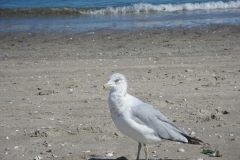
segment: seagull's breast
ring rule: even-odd
[[[131,138],[139,142],[146,144],[158,144],[161,140],[162,139],[155,135],[154,134],[154,130],[145,125],[135,122],[132,118],[131,109],[129,106],[132,106],[129,104],[124,104],[122,107],[118,108],[111,109],[111,117],[119,131]],[[124,102],[128,102],[130,101],[126,101]]]

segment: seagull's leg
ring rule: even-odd
[[[148,149],[146,144],[142,144],[144,145],[145,157],[145,159],[148,160]]]
[[[139,160],[139,159],[140,152],[142,145],[139,141],[138,147],[137,160]]]

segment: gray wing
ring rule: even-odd
[[[188,142],[187,138],[185,138],[185,135],[187,135],[187,132],[186,132],[174,124],[168,121],[168,120],[159,110],[154,107],[150,105],[145,103],[142,103],[138,105],[132,107],[132,119],[136,122],[142,125],[145,125],[151,128],[155,131],[155,135],[163,139],[173,140],[175,141]]]

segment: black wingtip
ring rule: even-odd
[[[182,135],[186,138],[187,138],[189,144],[200,145],[203,143],[205,143],[201,140],[187,135]]]

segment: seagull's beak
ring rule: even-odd
[[[110,85],[108,83],[104,85],[103,84],[102,89],[105,89],[110,87]]]

